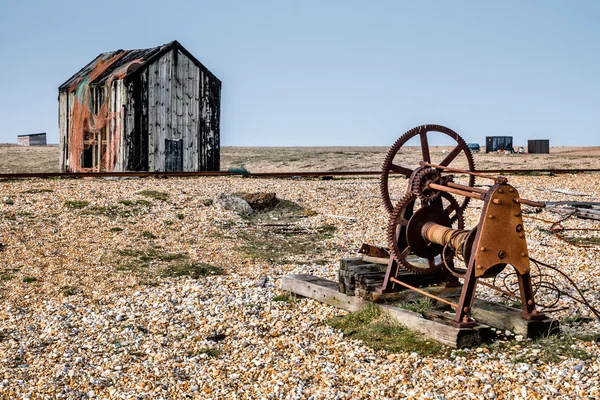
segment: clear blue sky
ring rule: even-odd
[[[363,145],[391,145],[403,131],[426,122],[447,125],[460,133],[467,141],[483,143],[486,135],[513,135],[517,146],[529,139],[549,138],[552,145],[600,145],[600,1],[333,1],[154,1],[60,1],[36,0],[5,2],[0,13],[0,142],[16,142],[16,134],[47,131],[51,142],[58,142],[57,87],[102,51],[151,47],[177,39],[222,80],[222,145],[260,146]]]

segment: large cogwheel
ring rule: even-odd
[[[389,150],[384,160],[380,182],[380,191],[383,203],[389,214],[394,210],[389,189],[389,176],[392,172],[401,174],[408,178],[410,178],[419,165],[412,166],[412,168],[405,165],[401,165],[401,161],[395,161],[396,156],[400,150],[411,138],[418,137],[420,138],[422,160],[429,163],[432,162],[427,135],[427,132],[440,132],[452,138],[456,143],[455,147],[444,156],[444,159],[436,164],[444,166],[449,166],[462,151],[466,158],[468,166],[468,170],[475,171],[474,161],[471,153],[466,143],[459,134],[444,126],[428,124],[416,127],[408,131],[398,138]],[[463,211],[471,198],[466,197],[461,203],[460,207]],[[475,176],[469,176],[468,181],[468,186],[474,186],[475,180]],[[408,191],[413,190],[409,186]]]

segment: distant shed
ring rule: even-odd
[[[17,144],[20,146],[43,146],[47,145],[46,133],[37,133],[33,134],[26,134],[17,136]]]
[[[543,140],[528,140],[528,153],[535,154],[549,154],[550,146],[549,147],[549,142],[548,138]]]
[[[513,136],[486,136],[486,153],[501,151],[505,151],[514,152],[513,143]]]
[[[147,49],[119,50],[101,54],[59,87],[60,170],[64,172],[123,171],[214,171],[220,169],[220,111],[221,81],[182,46],[176,41],[161,46]]]

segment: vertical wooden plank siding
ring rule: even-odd
[[[191,121],[190,128],[190,134],[194,139],[193,161],[194,165],[194,171],[201,171],[201,164],[199,156],[201,145],[199,125],[199,96],[200,74],[200,69],[190,61],[190,67],[192,72],[191,89],[191,95],[192,95],[190,107],[190,117]]]
[[[188,113],[189,109],[189,99],[188,95],[189,81],[189,63],[187,58],[181,53],[178,54],[181,70],[181,74],[178,78],[180,82],[181,90],[181,112],[182,120],[181,133],[184,140],[184,154],[183,167],[184,171],[193,171],[193,164],[191,161],[191,156],[193,144],[193,138],[190,134]]]
[[[154,155],[155,153],[155,140],[158,123],[156,116],[157,87],[158,81],[158,63],[155,62],[148,67],[148,141],[149,145],[148,150],[148,162],[149,171],[155,171]]]
[[[213,92],[212,93],[211,105],[213,110],[212,116],[212,120],[211,125],[213,129],[213,156],[211,165],[209,170],[216,171],[220,170],[220,114],[221,92],[221,82],[213,80],[212,83]]]
[[[172,99],[172,126],[173,138],[176,140],[181,140],[183,143],[180,156],[182,161],[178,164],[182,171],[187,170],[186,155],[187,143],[187,138],[184,137],[183,132],[183,86],[182,82],[183,74],[183,64],[181,58],[182,54],[179,50],[173,49],[173,65],[172,69],[173,73],[172,86],[172,91],[171,95]]]
[[[149,70],[147,69],[141,73],[138,92],[141,95],[138,97],[140,105],[136,110],[136,115],[139,115],[138,124],[135,128],[139,130],[140,144],[139,152],[140,162],[138,165],[138,170],[149,171],[149,153],[149,120],[148,122],[149,84],[148,80],[149,74]]]
[[[206,171],[206,160],[205,156],[206,136],[206,124],[205,115],[206,103],[204,99],[205,82],[204,71],[199,70],[198,102],[198,121],[199,126],[198,133],[199,146],[198,153],[199,165],[200,171]]]
[[[136,106],[135,89],[135,81],[132,80],[127,83],[125,106],[124,110],[125,112],[124,124],[125,124],[123,131],[124,132],[123,143],[124,148],[122,158],[122,163],[124,170],[135,170],[133,165],[136,155],[134,149],[134,142],[136,133],[136,125],[135,120],[137,116],[135,110]]]
[[[72,127],[71,119],[72,117],[72,112],[75,100],[75,94],[76,93],[72,92],[68,94],[67,99],[67,138],[69,141]],[[66,172],[72,171],[71,167],[71,163],[69,159],[69,154],[67,154],[67,161]],[[66,148],[70,151],[70,147]],[[69,143],[67,142],[68,146],[69,146]]]
[[[66,91],[60,91],[59,94],[59,143],[60,149],[59,170],[62,172],[66,172],[67,161],[68,147],[67,122],[68,95]]]

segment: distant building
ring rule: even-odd
[[[20,146],[43,146],[47,145],[46,133],[37,133],[33,134],[26,134],[17,136],[17,144]]]
[[[513,136],[486,136],[486,153],[504,151],[514,153],[513,142]]]
[[[214,171],[220,169],[220,113],[221,81],[181,45],[176,41],[149,49],[118,50],[101,54],[59,87],[59,112],[60,168],[62,172],[84,172],[105,171],[109,172],[134,171],[168,172],[181,171]]]
[[[547,139],[543,140],[528,140],[528,153],[533,154],[549,154],[550,147],[549,145],[549,141],[550,140]]]

